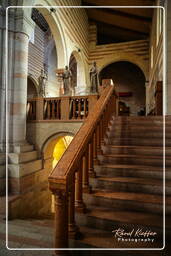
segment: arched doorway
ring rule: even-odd
[[[112,79],[119,96],[119,101],[121,105],[119,105],[120,115],[143,115],[145,112],[145,101],[146,103],[145,94],[145,78],[144,74],[140,68],[136,65],[130,62],[126,61],[118,61],[107,66],[103,69],[101,70],[100,75],[100,82],[104,79]]]
[[[72,134],[62,133],[53,136],[46,141],[43,147],[42,153],[44,157],[44,162],[49,164],[49,173],[54,169],[57,164],[68,147],[71,142],[73,138],[73,136]],[[49,212],[54,213],[54,198],[52,194],[51,198],[52,198],[50,206],[50,209],[48,209]]]

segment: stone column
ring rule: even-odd
[[[8,68],[7,72],[8,82],[7,86],[8,90],[8,106],[9,125],[8,129],[9,135],[9,151],[13,151],[13,147],[17,145],[22,145],[26,144],[26,114],[27,92],[27,86],[28,64],[28,50],[29,36],[34,27],[33,20],[32,22],[31,17],[25,17],[24,10],[20,9],[10,9],[8,17],[9,17],[9,27],[10,32],[8,34],[8,48],[7,50]]]
[[[14,54],[13,58],[14,62],[14,72],[12,77],[13,79],[13,87],[10,89],[11,93],[11,98],[9,99],[10,103],[9,116],[10,114],[9,133],[9,143],[14,145],[23,144],[25,143],[26,135],[26,115],[27,93],[27,78],[28,56],[28,41],[29,39],[27,34],[19,32],[14,34]]]

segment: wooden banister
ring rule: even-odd
[[[49,187],[56,199],[56,206],[55,208],[57,212],[56,215],[59,219],[62,211],[65,216],[65,222],[62,216],[61,222],[58,218],[55,224],[55,230],[56,228],[55,237],[55,248],[61,247],[66,248],[68,244],[68,238],[70,235],[70,229],[71,223],[67,220],[72,220],[72,223],[75,223],[73,211],[73,207],[70,205],[71,203],[75,205],[75,210],[78,208],[84,210],[85,208],[82,195],[83,191],[90,191],[89,186],[89,177],[94,176],[95,178],[94,164],[97,160],[97,154],[100,152],[101,144],[105,135],[111,115],[115,113],[116,109],[116,96],[113,86],[109,86],[104,89],[99,99],[94,106],[93,110],[91,112],[76,135],[58,163],[52,172],[49,177]],[[58,202],[60,197],[63,197],[64,201],[60,200],[60,205]],[[69,200],[71,194],[72,196],[72,200]],[[72,238],[73,236],[73,229],[72,231]],[[62,232],[59,234],[58,232]]]

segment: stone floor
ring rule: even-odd
[[[36,251],[32,250],[28,251],[24,250],[24,248],[43,248],[52,247],[53,243],[53,231],[54,233],[53,224],[53,220],[29,219],[25,220],[17,219],[8,221],[9,229],[9,241],[8,246],[11,248],[19,248],[22,250],[8,250],[5,245],[6,233],[5,208],[4,203],[4,199],[0,198],[0,256],[48,256],[53,255],[53,251],[48,251],[42,250]],[[146,256],[169,256],[171,252],[171,245],[167,244],[165,251],[107,251],[96,251],[92,250],[84,251],[78,250],[80,251],[70,251],[64,255],[75,256],[100,256],[98,255],[107,256],[135,256],[139,255]]]

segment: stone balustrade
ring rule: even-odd
[[[93,107],[97,101],[99,97],[98,95],[89,95],[85,96],[67,96],[51,98],[37,98],[29,99],[27,103],[27,121],[46,120],[81,120],[86,118]]]

